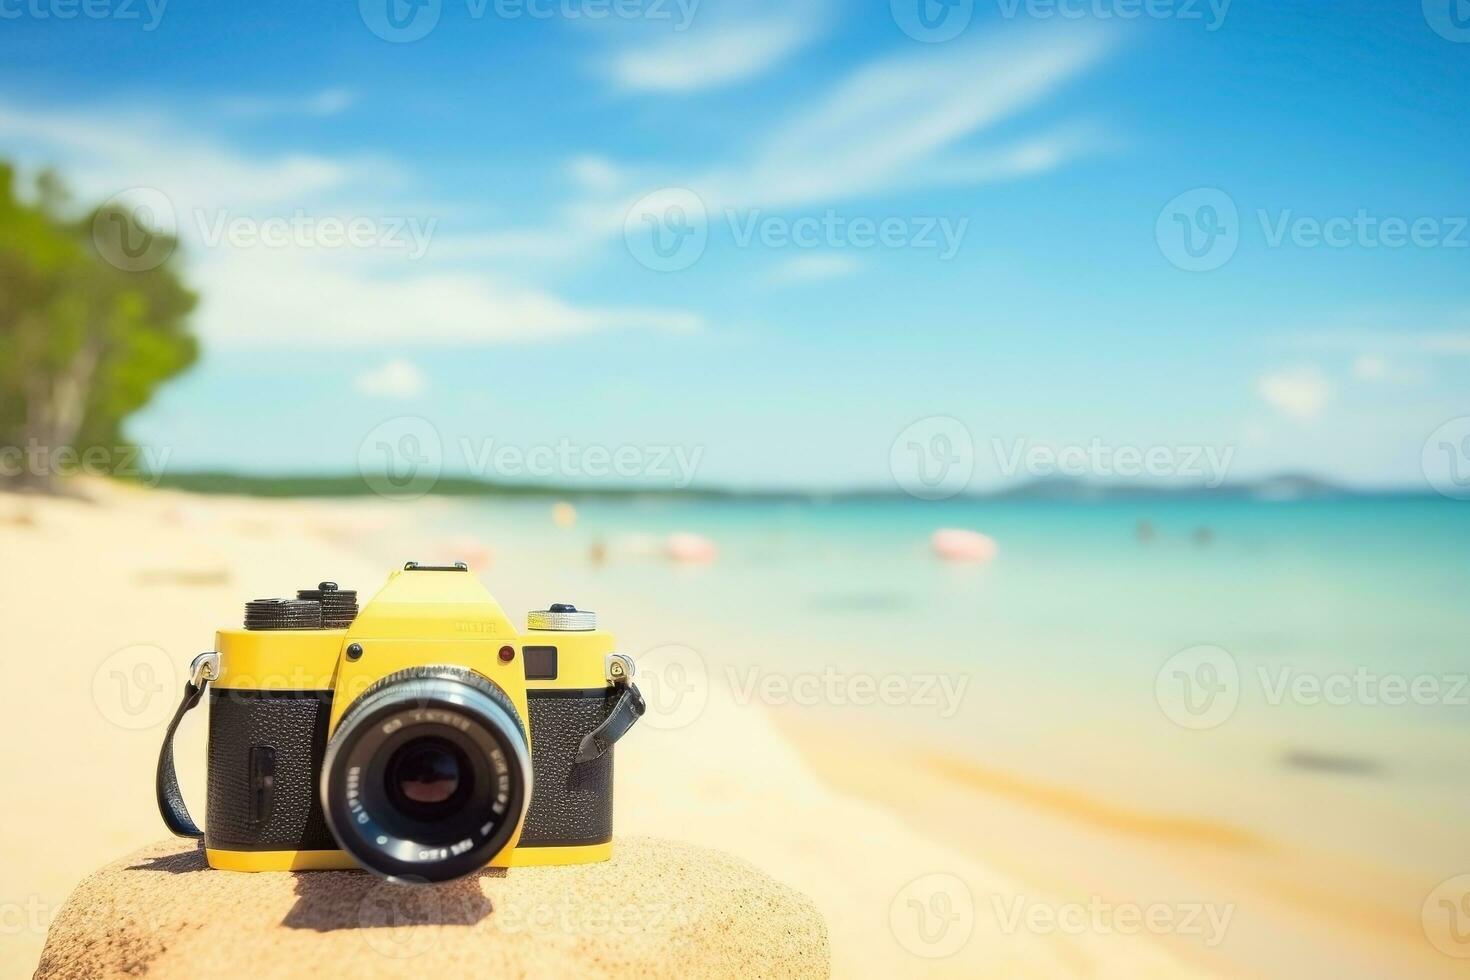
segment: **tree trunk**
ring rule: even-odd
[[[35,376],[27,384],[25,424],[22,433],[23,472],[18,480],[22,486],[53,494],[59,490],[62,473],[57,463],[57,451],[63,448],[76,449],[74,443],[84,421],[89,389],[103,352],[103,344],[98,334],[93,333],[63,370],[53,377]]]

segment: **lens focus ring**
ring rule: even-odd
[[[446,881],[480,869],[510,842],[531,798],[531,768],[525,729],[513,702],[499,686],[473,671],[451,666],[427,666],[401,671],[380,679],[348,708],[326,749],[321,790],[326,819],[339,845],[368,869],[394,879]],[[457,754],[464,762],[456,778],[464,781],[445,807],[405,806],[401,760],[419,758],[427,748]]]

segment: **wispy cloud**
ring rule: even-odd
[[[705,326],[702,316],[674,310],[573,304],[544,289],[501,281],[491,276],[437,268],[431,263],[406,264],[368,256],[294,249],[251,249],[199,264],[195,277],[205,297],[198,317],[205,333],[228,344],[285,347],[418,345],[422,346],[458,346],[554,340],[608,330],[636,329],[693,332]]]
[[[883,58],[858,69],[809,107],[796,113],[767,139],[750,167],[722,179],[737,188],[732,196],[771,206],[794,205],[909,189],[939,180],[977,183],[1014,172],[1050,169],[1083,147],[1077,133],[1070,139],[1029,137],[981,152],[957,152],[962,143],[1038,104],[1104,56],[1114,43],[1112,32],[1074,28],[1066,31],[1022,33],[951,43],[936,53],[927,49]]]
[[[221,108],[227,115],[256,119],[292,116],[300,116],[321,118],[340,114],[356,103],[356,95],[349,90],[344,88],[328,88],[301,96],[231,96],[220,101]]]
[[[426,386],[426,378],[417,365],[405,359],[397,358],[385,362],[378,367],[358,375],[354,383],[357,390],[366,395],[397,400],[411,400],[421,395]]]
[[[1256,390],[1260,398],[1277,411],[1297,421],[1312,421],[1319,417],[1332,396],[1333,386],[1319,369],[1308,366],[1268,372],[1257,379]]]
[[[696,331],[706,325],[702,316],[681,310],[573,302],[489,268],[465,271],[452,247],[442,256],[432,247],[437,215],[408,213],[393,193],[408,180],[392,161],[341,158],[309,153],[249,154],[163,112],[123,118],[109,112],[35,112],[0,103],[0,136],[30,169],[57,164],[82,202],[93,203],[141,188],[156,189],[169,204],[184,254],[188,278],[203,294],[196,322],[207,341],[226,345],[255,344],[301,347],[329,345],[480,344],[542,341],[606,330],[637,329]],[[366,222],[370,233],[365,245],[332,245],[321,230],[330,218],[341,234],[351,221]],[[404,249],[404,233],[390,231],[404,219],[424,240]],[[265,242],[271,221],[286,240]],[[232,235],[240,222],[251,239],[243,244]]]
[[[241,209],[323,195],[373,177],[393,179],[393,169],[380,160],[334,158],[311,153],[247,154],[202,136],[193,127],[161,113],[121,114],[103,108],[95,111],[34,111],[0,103],[0,136],[34,162],[63,164],[68,182],[81,196],[100,200],[129,187],[156,187],[183,207],[228,206]]]
[[[794,257],[781,265],[771,274],[771,281],[778,284],[789,284],[846,278],[856,274],[861,267],[861,262],[854,256],[838,254],[814,254]]]
[[[1287,338],[1277,345],[1304,350],[1382,353],[1392,353],[1408,355],[1456,357],[1470,355],[1470,328],[1426,331],[1333,331],[1302,334]]]
[[[597,170],[624,178],[596,193],[584,161],[572,163],[577,195],[555,210],[555,220],[541,226],[501,231],[448,244],[468,255],[518,254],[529,248],[567,257],[621,234],[628,211],[647,193],[666,186],[694,190],[710,211],[826,205],[938,186],[971,186],[1047,172],[1110,143],[1096,126],[1070,123],[986,143],[988,132],[1045,103],[1056,91],[1102,60],[1116,46],[1116,33],[1090,25],[1070,25],[1065,30],[1007,30],[1002,34],[885,56],[861,66],[763,134],[756,134],[753,151],[736,163],[712,169],[629,170],[601,159]]]
[[[720,5],[707,0],[692,11],[682,30],[677,23],[672,31],[660,31],[659,38],[624,46],[603,62],[603,69],[613,83],[625,91],[679,93],[708,89],[743,81],[771,70],[820,36],[828,18],[826,0],[741,0]]]

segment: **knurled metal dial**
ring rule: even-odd
[[[597,629],[596,613],[591,611],[581,611],[571,604],[558,603],[545,610],[535,610],[528,613],[528,628],[532,630],[557,631],[588,631]]]

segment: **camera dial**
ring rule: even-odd
[[[553,631],[591,631],[597,628],[596,612],[578,610],[574,605],[567,603],[555,603],[545,610],[533,610],[527,614],[528,628],[532,630]]]

